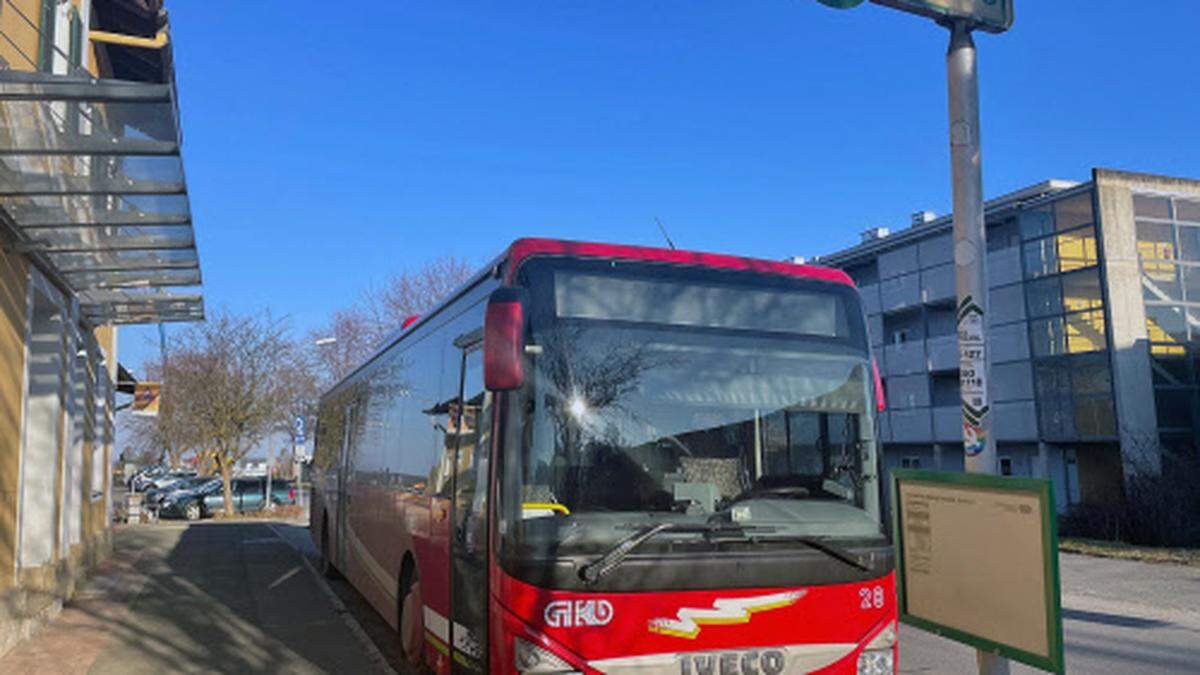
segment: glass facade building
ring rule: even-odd
[[[1196,453],[1200,397],[1200,182],[1151,175],[1096,169],[1090,182],[1045,181],[986,203],[989,304],[989,351],[992,362],[992,425],[1002,473],[1052,478],[1059,506],[1120,499],[1124,477],[1135,470],[1160,470],[1165,453]],[[963,468],[955,311],[956,302],[951,218],[935,218],[914,218],[914,226],[888,235],[872,229],[856,247],[820,257],[818,262],[842,268],[856,280],[864,297],[873,346],[890,402],[880,422],[887,466],[956,469]]]
[[[1198,414],[1200,348],[1200,198],[1190,199],[1165,195],[1135,194],[1133,200],[1141,285],[1144,301],[1157,422],[1164,444],[1170,448],[1187,448],[1194,443]]]

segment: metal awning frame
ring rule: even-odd
[[[197,292],[164,292],[201,283],[180,149],[180,132],[173,84],[155,84],[0,70],[0,226],[12,236],[12,248],[25,254],[63,290],[79,298],[82,314],[94,322],[115,323],[203,320],[203,299]]]

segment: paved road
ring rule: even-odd
[[[376,673],[381,672],[295,549],[269,524],[244,522],[124,527],[116,532],[118,552],[50,626],[0,660],[0,673],[89,673],[108,675],[212,672],[233,673]]]
[[[1067,672],[1094,675],[1144,673],[1193,675],[1200,672],[1200,568],[1171,565],[1157,565],[1065,554],[1060,557],[1062,583]],[[969,648],[906,626],[902,628],[901,673],[972,673],[975,653]],[[1035,673],[1040,671],[1014,664],[1013,673]]]
[[[181,672],[387,673],[388,665],[403,673],[394,632],[346,582],[333,582],[334,599],[301,557],[316,558],[305,528],[294,524],[241,522],[125,527],[117,531],[118,551],[52,625],[0,660],[0,673],[86,673],[106,674]],[[1068,672],[1103,675],[1119,673],[1200,673],[1200,569],[1179,566],[1157,565],[1066,555],[1061,559]],[[974,655],[969,648],[908,627],[902,627],[901,673],[973,673]],[[1016,665],[1013,673],[1037,672]]]

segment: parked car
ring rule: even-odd
[[[151,480],[146,483],[145,491],[166,489],[178,484],[182,481],[196,477],[197,473],[193,470],[184,470],[180,471],[172,471],[159,476]]]
[[[157,506],[171,494],[191,491],[200,489],[210,482],[220,483],[220,479],[212,476],[190,476],[174,482],[169,482],[145,491],[143,499],[143,503],[149,506]]]
[[[221,481],[217,480],[198,489],[171,494],[163,500],[159,510],[160,517],[198,520],[224,509],[224,497]],[[238,512],[256,511],[263,509],[266,503],[266,477],[234,479],[231,483],[231,489],[234,509]],[[296,503],[296,493],[294,481],[289,480],[273,480],[271,490],[271,502],[276,505],[288,505]]]
[[[140,469],[129,478],[128,485],[129,489],[134,492],[140,492],[145,490],[153,481],[169,472],[169,467],[165,465],[150,465]]]

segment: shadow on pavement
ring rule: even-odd
[[[1063,608],[1062,613],[1063,620],[1072,620],[1131,628],[1157,628],[1171,625],[1170,622],[1154,619],[1149,619],[1131,616],[1124,616],[1100,612],[1069,609]]]
[[[89,671],[95,673],[223,672],[230,673],[299,672],[362,673],[379,671],[336,611],[293,547],[265,523],[207,523],[188,526],[152,526],[131,528],[120,533],[118,545],[122,551],[144,549],[126,583],[142,585],[128,603],[87,601],[72,603],[72,609],[90,613],[103,622],[108,638]]]
[[[363,596],[344,578],[326,579],[326,583],[344,604],[349,614],[359,625],[391,668],[404,675],[421,672],[411,666],[404,660],[397,633]],[[316,569],[320,569],[320,554],[313,542],[307,526],[293,524],[277,523],[273,526],[305,555]]]

